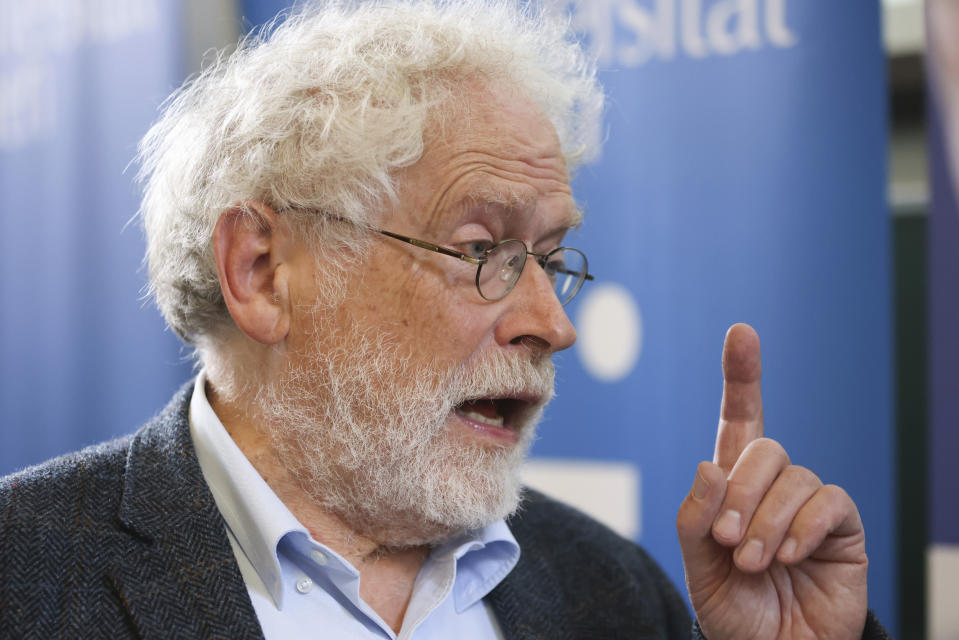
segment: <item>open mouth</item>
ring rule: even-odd
[[[533,397],[529,398],[504,397],[502,398],[478,398],[468,400],[456,406],[454,410],[457,415],[480,426],[493,427],[514,431],[523,425],[527,416],[539,406],[538,398]]]

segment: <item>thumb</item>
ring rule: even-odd
[[[680,506],[677,518],[677,531],[683,559],[687,586],[694,609],[715,591],[728,573],[731,553],[712,538],[712,526],[717,516],[726,492],[726,475],[718,465],[705,461],[700,463],[691,489]]]

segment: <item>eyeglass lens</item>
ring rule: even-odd
[[[489,300],[497,300],[509,293],[518,281],[526,262],[527,253],[525,245],[520,240],[507,240],[493,247],[487,255],[487,262],[482,265],[477,276],[477,285],[482,296]],[[558,299],[564,305],[574,297],[582,285],[587,273],[586,257],[578,250],[570,248],[561,248],[548,254],[541,264],[552,282]]]

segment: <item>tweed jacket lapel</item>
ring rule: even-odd
[[[225,525],[202,475],[189,432],[188,410],[193,383],[182,388],[161,415],[136,434],[129,448],[118,520],[131,532],[122,564],[112,574],[113,584],[142,638],[194,637],[215,638],[262,638],[262,632],[226,534]]]
[[[624,628],[601,607],[603,584],[584,585],[586,593],[582,598],[570,599],[564,596],[564,587],[556,577],[557,567],[541,557],[531,558],[527,544],[522,547],[521,563],[487,596],[506,640],[567,640],[621,638],[630,638],[634,640],[662,640],[666,637],[648,621],[632,612],[623,617],[630,620]],[[688,637],[689,624],[685,623],[681,627],[686,633],[679,637]],[[615,611],[614,615],[620,615],[623,611]]]
[[[692,624],[684,602],[655,563],[635,545],[569,507],[556,502],[533,490],[527,490],[523,506],[507,521],[521,549],[520,562],[488,596],[506,640],[570,640],[620,638],[642,640],[688,638]]]

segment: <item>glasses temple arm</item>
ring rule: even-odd
[[[368,227],[372,230],[381,234],[400,241],[405,242],[414,246],[456,258],[478,265],[483,264],[487,261],[485,258],[475,258],[466,254],[421,240],[381,229],[373,227]]]
[[[579,275],[582,273],[578,271],[573,271],[568,269],[562,268],[555,268],[555,272],[570,275]],[[588,273],[583,275],[583,279],[591,281],[594,280],[594,276]]]

